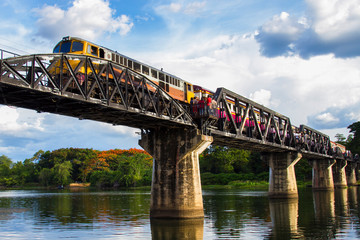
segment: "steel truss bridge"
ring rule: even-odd
[[[299,126],[305,141],[301,146],[297,142],[296,133],[289,118],[224,88],[217,89],[215,96],[220,111],[218,118],[206,117],[199,119],[193,118],[187,107],[175,100],[164,90],[144,76],[130,69],[110,61],[81,55],[65,54],[41,54],[9,58],[0,60],[0,104],[8,105],[79,118],[109,123],[115,125],[123,125],[146,130],[162,127],[173,128],[200,128],[204,134],[213,136],[214,144],[265,152],[301,152],[303,156],[313,159],[335,158],[330,145],[330,138],[322,133],[304,125]],[[231,107],[229,102],[233,102],[235,106],[235,115],[240,119],[254,119],[254,125],[250,135],[247,131],[246,121],[236,122],[231,116]],[[347,161],[353,161],[350,156]]]

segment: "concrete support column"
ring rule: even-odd
[[[357,163],[353,162],[348,162],[348,164],[346,168],[346,172],[347,182],[348,186],[352,186],[357,184],[356,179],[356,175],[355,170],[357,166]]]
[[[334,188],[334,184],[332,170],[332,166],[334,165],[335,161],[336,160],[330,159],[321,159],[319,160],[312,160],[312,173],[313,177],[312,182],[312,187],[313,189],[322,190],[333,190]]]
[[[287,152],[285,153],[271,153],[267,155],[269,163],[270,170],[269,179],[269,194],[268,192],[270,198],[297,198],[298,196],[297,186],[294,165],[300,160],[302,156],[300,153]]]
[[[200,218],[204,217],[202,193],[200,178],[199,163],[199,156],[213,141],[212,137],[201,135],[198,130],[170,128],[159,127],[142,134],[141,140],[139,140],[139,145],[145,149],[153,158],[153,171],[151,193],[150,218]]]
[[[347,187],[347,183],[345,167],[347,166],[347,161],[339,159],[338,158],[333,166],[333,172],[334,186],[336,187],[343,188]]]

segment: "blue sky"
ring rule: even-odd
[[[330,135],[333,140],[336,133],[348,134],[347,125],[360,120],[360,44],[360,0],[295,0],[291,1],[285,0],[179,0],[175,1],[149,0],[71,0],[57,1],[27,0],[1,0],[0,5],[0,48],[10,50],[21,54],[50,53],[57,42],[65,35],[82,37],[164,70],[196,84],[215,91],[217,87],[224,87],[256,101],[290,118],[293,125],[305,124]],[[21,161],[32,156],[38,149],[51,150],[64,147],[84,147],[102,150],[114,148],[125,148],[138,147],[139,130],[131,128],[75,119],[6,106],[0,106],[0,155],[4,154],[16,161]]]

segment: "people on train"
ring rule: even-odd
[[[201,98],[198,103],[199,109],[199,113],[200,117],[203,117],[204,115],[204,107],[205,103],[204,98]]]
[[[208,97],[206,99],[206,114],[209,115],[210,113],[211,106],[212,100],[211,96],[209,94]]]

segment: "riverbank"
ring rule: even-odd
[[[232,181],[227,184],[207,184],[202,185],[202,189],[208,190],[215,189],[234,189],[255,190],[267,190],[269,187],[269,183],[266,181],[254,181],[246,180],[244,181],[240,180]],[[58,186],[49,186],[45,187],[37,184],[26,184],[28,185],[21,186],[5,187],[1,187],[0,190],[41,190],[58,189]],[[83,185],[82,183],[80,187],[79,184],[75,184],[65,185],[63,189],[99,189],[99,188],[92,186],[88,183]],[[123,190],[151,190],[151,186],[141,186],[137,187],[133,187],[105,188],[100,188],[106,190],[112,190],[116,189]],[[297,184],[298,188],[304,188],[311,187],[311,181],[298,181]]]

